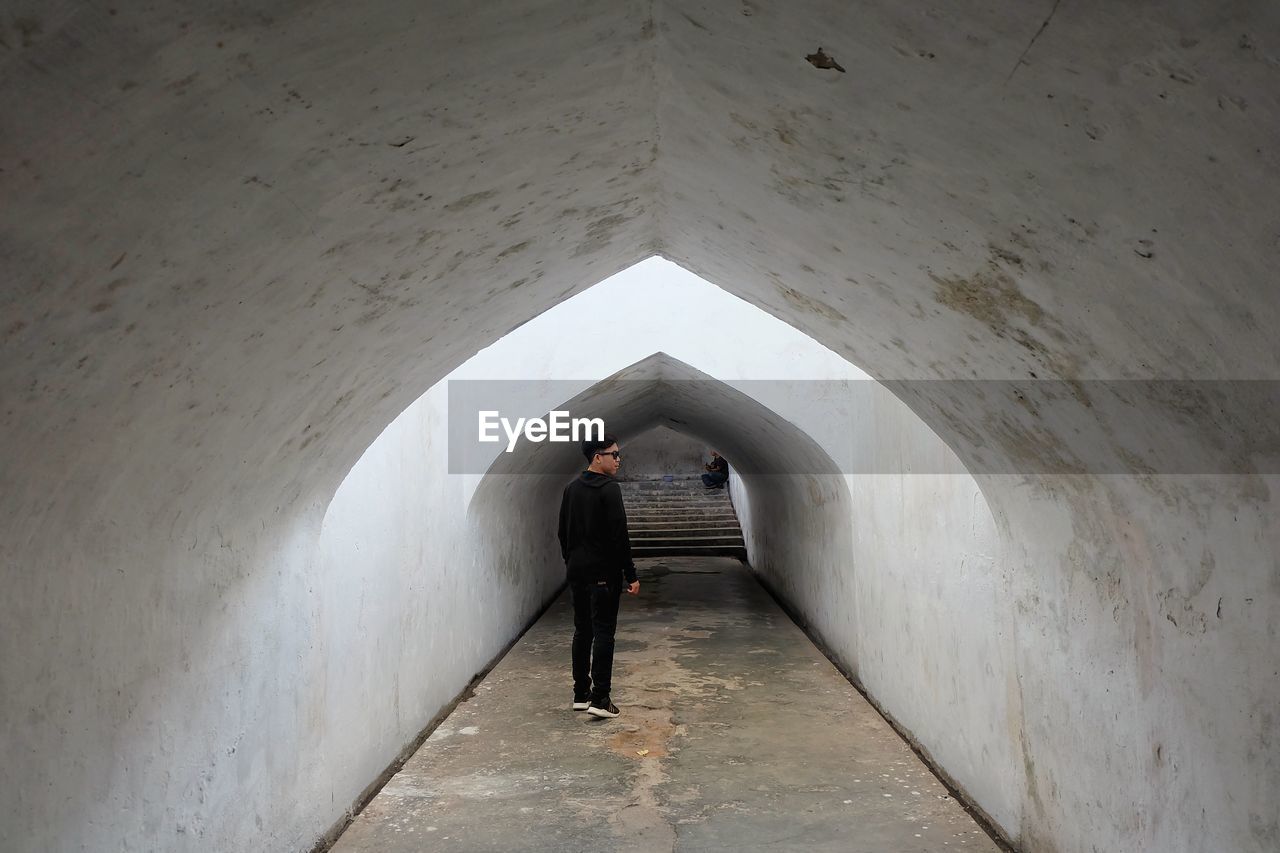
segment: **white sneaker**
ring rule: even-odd
[[[598,718],[615,718],[619,716],[620,711],[612,702],[608,702],[602,707],[594,705],[594,704],[587,708],[587,713]]]

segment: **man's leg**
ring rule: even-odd
[[[593,706],[604,707],[608,705],[610,697],[616,626],[621,592],[621,588],[612,588],[605,583],[591,585],[593,643],[591,669]]]
[[[590,668],[592,647],[594,636],[592,620],[592,584],[574,581],[569,584],[574,616],[574,633],[572,643],[572,668],[575,702],[590,698],[591,686]]]
[[[704,486],[710,488],[713,484],[713,477],[711,473],[703,473],[701,476]]]

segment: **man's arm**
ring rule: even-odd
[[[558,536],[563,561],[567,563],[568,559],[568,519],[569,489],[567,486],[562,494],[562,500],[559,513]]]
[[[631,554],[629,534],[621,488],[615,482],[606,486],[609,490],[610,515],[612,534],[611,538],[614,546],[616,558],[621,562],[625,579],[628,585],[634,585],[637,581],[636,569]]]

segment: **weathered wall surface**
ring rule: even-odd
[[[625,471],[618,472],[621,479],[657,479],[666,475],[697,478],[703,471],[703,465],[711,460],[709,451],[705,444],[665,426],[658,426],[626,442],[624,455],[626,463]]]
[[[368,449],[339,488],[324,518],[313,580],[319,620],[310,680],[325,685],[324,704],[313,711],[319,727],[309,731],[302,752],[331,784],[330,802],[340,809],[354,802],[363,790],[486,663],[502,650],[561,586],[563,567],[535,561],[532,555],[495,553],[530,513],[510,500],[488,531],[468,523],[467,478],[447,474],[446,388],[440,383],[401,414]]]
[[[570,294],[649,254],[662,253],[792,324],[883,379],[1280,378],[1280,304],[1273,294],[1280,112],[1276,4],[1175,3],[1072,6],[800,3],[431,4],[378,0],[353,21],[348,4],[283,0],[244,7],[166,2],[116,7],[9,0],[0,5],[0,263],[0,531],[3,751],[4,842],[56,850],[107,837],[127,848],[166,832],[174,847],[291,846],[313,829],[320,797],[300,740],[315,688],[298,674],[314,640],[310,572],[324,507],[363,449],[419,394],[476,350]],[[1277,461],[1273,406],[1231,411],[1224,434],[1218,408],[1137,389],[1123,442],[1099,401],[1076,386],[1054,418],[1011,393],[958,401],[945,384],[914,389],[906,401],[975,471],[983,460],[1069,464],[1095,438],[1132,481],[981,479],[1000,529],[1019,620],[1018,691],[1025,784],[1018,837],[1032,851],[1275,849],[1280,782],[1273,649],[1280,622],[1273,479]],[[1164,442],[1212,475],[1170,481],[1144,454]],[[821,42],[847,70],[818,69],[802,58]]]
[[[320,607],[356,582],[331,564],[326,584],[317,582],[317,539],[328,500],[362,452],[403,409],[467,356],[521,322],[653,250],[644,171],[653,142],[643,41],[629,47],[601,35],[612,26],[636,34],[645,20],[641,6],[564,14],[517,5],[378,3],[354,20],[342,4],[280,1],[243,9],[222,4],[113,7],[0,3],[0,197],[0,483],[0,695],[0,847],[7,851],[308,849],[393,744],[377,735],[324,734],[334,698],[340,718],[366,699],[325,674],[377,649],[341,646]],[[454,664],[403,687],[402,730],[412,729],[409,699],[432,699],[451,680]],[[529,49],[540,31],[560,42],[556,61]],[[379,720],[394,719],[393,694],[374,701]],[[321,750],[336,743],[348,764],[328,766]]]
[[[1280,828],[1272,805],[1280,795],[1280,763],[1276,751],[1280,661],[1274,652],[1280,631],[1280,524],[1268,497],[1280,485],[1275,477],[996,478],[1004,483],[985,483],[1001,523],[1014,595],[1017,692],[1009,701],[1021,706],[1020,740],[1027,781],[1021,837],[1027,850],[1083,849],[1083,838],[1114,837],[1115,849],[1268,851],[1280,844]],[[1162,496],[1155,506],[1146,500],[1153,493]]]
[[[1010,704],[1010,689],[1016,685],[1013,602],[1007,567],[1000,558],[996,523],[978,486],[945,444],[899,401],[880,388],[871,388],[846,386],[850,418],[836,415],[827,385],[808,386],[822,398],[795,401],[784,411],[825,448],[842,447],[839,470],[826,475],[799,474],[750,479],[730,491],[741,518],[751,565],[870,693],[1007,833],[1017,835],[1023,808],[1018,709]]]
[[[312,570],[322,507],[297,508],[246,521],[220,514],[187,520],[200,510],[178,499],[166,518],[146,512],[127,487],[90,522],[58,510],[38,530],[3,536],[6,594],[0,606],[0,653],[3,657],[3,818],[0,822],[0,848],[9,851],[148,850],[303,849],[325,830],[332,792],[308,742],[319,733],[328,696],[319,655],[320,603]],[[289,796],[265,796],[275,789]]]
[[[1020,676],[1015,666],[1014,612],[1009,581],[1010,568],[1000,557],[1000,545],[991,511],[973,479],[951,457],[952,473],[864,475],[848,478],[854,506],[852,521],[855,559],[854,590],[857,656],[850,661],[869,692],[1011,838],[1019,835],[1024,777],[1018,740],[1019,708],[1010,695]],[[935,436],[922,435],[910,413],[881,412],[881,425],[902,430],[909,455],[951,455]],[[819,600],[812,607],[818,613],[830,608]]]

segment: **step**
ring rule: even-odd
[[[737,518],[729,515],[721,516],[713,516],[694,514],[688,514],[673,516],[635,516],[628,514],[628,527],[639,525],[649,529],[670,527],[674,525],[713,527],[740,526]]]
[[[702,502],[722,504],[731,504],[732,502],[728,495],[714,493],[709,495],[661,495],[657,496],[647,495],[624,495],[623,500],[627,503],[679,503]]]
[[[721,546],[703,546],[687,547],[681,546],[679,547],[650,547],[632,548],[632,558],[638,558],[672,556],[724,556],[746,559],[746,551],[744,547]]]
[[[694,520],[680,520],[682,521],[664,522],[628,521],[628,527],[631,532],[704,531],[722,535],[725,531],[740,532],[740,525],[735,521],[726,521],[722,523],[704,523]]]
[[[704,491],[707,487],[700,481],[688,481],[677,484],[663,485],[657,485],[646,483],[641,484],[620,482],[619,484],[622,489],[629,492],[644,491],[659,493],[674,493]]]
[[[647,502],[624,502],[624,506],[629,509],[643,510],[647,511],[662,510],[678,511],[702,509],[731,512],[735,509],[730,502],[667,502],[663,501]]]
[[[676,518],[695,516],[737,517],[732,507],[647,507],[624,507],[629,518],[634,515],[650,517],[665,516]]]
[[[729,503],[664,503],[660,502],[648,503],[631,503],[623,502],[622,506],[629,512],[633,509],[637,512],[683,512],[701,510],[708,510],[716,512],[733,512],[733,506]]]
[[[691,542],[714,542],[720,544],[719,540],[742,540],[742,533],[727,533],[695,534],[689,531],[676,531],[668,532],[647,531],[640,535],[634,535],[630,537],[632,543],[639,544],[649,544],[655,540],[679,539]]]
[[[634,558],[670,556],[723,556],[746,559],[745,540],[727,489],[707,489],[696,475],[673,482],[647,480],[621,482],[631,538],[631,552]]]
[[[719,529],[731,528],[740,530],[740,525],[735,518],[683,518],[649,519],[628,518],[628,528],[634,530],[671,530],[696,528]]]
[[[693,537],[673,536],[675,537],[654,537],[632,538],[631,543],[631,548],[673,547],[704,547],[713,546],[736,547],[745,547],[745,541],[741,536]]]
[[[623,495],[624,502],[679,503],[699,502],[731,504],[732,502],[727,495],[699,495],[645,496]]]
[[[655,488],[649,487],[621,488],[624,494],[633,495],[638,494],[671,495],[702,494],[710,493],[715,494],[723,494],[727,492],[727,488],[716,489],[706,487],[701,484],[693,486],[674,488]]]
[[[632,501],[642,498],[651,498],[655,501],[686,501],[690,498],[709,498],[714,501],[728,501],[728,489],[698,489],[698,491],[680,492],[641,492],[631,488],[631,491],[622,491],[622,497]]]
[[[628,514],[628,525],[632,527],[641,526],[650,528],[671,526],[676,527],[707,527],[711,528],[738,527],[740,521],[734,516],[709,516],[689,513],[691,514],[677,514],[667,518],[647,516],[643,517]]]
[[[663,503],[641,504],[624,504],[625,509],[646,512],[658,512],[662,511],[669,512],[704,511],[734,513],[734,507],[727,502],[722,504],[677,504]]]
[[[639,496],[670,497],[695,496],[728,497],[728,489],[705,488],[700,486],[695,489],[667,490],[642,490],[638,489],[622,490],[623,494],[630,497]]]

